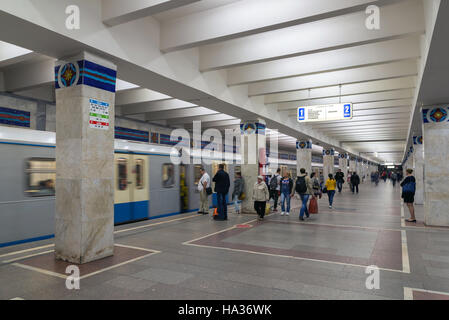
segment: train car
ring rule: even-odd
[[[0,126],[0,246],[11,245],[31,241],[36,241],[52,237],[54,230],[56,166],[55,153],[55,133]],[[198,184],[200,167],[204,166],[212,177],[225,154],[217,153],[217,158],[208,157],[210,164],[175,164],[171,161],[170,156],[178,157],[178,153],[170,146],[152,145],[115,139],[114,190],[114,223],[121,224],[142,220],[159,218],[198,210],[199,199]],[[227,163],[227,169],[232,180],[234,172],[234,163]],[[216,197],[211,198],[211,208]]]
[[[206,158],[208,163],[195,164],[194,158],[189,155],[187,163],[174,164],[170,157],[178,158],[180,154],[170,146],[133,142],[115,139],[114,188],[114,223],[119,224],[197,211],[199,202],[198,182],[200,178],[199,168],[203,166],[212,178],[215,174],[220,163],[224,163],[231,179],[231,186],[227,200],[227,204],[232,204],[233,181],[235,172],[241,172],[240,155],[232,154],[233,161],[222,161],[231,155],[218,152]],[[55,152],[55,133],[10,127],[0,127],[0,246],[4,246],[45,239],[53,236],[54,228],[56,167]],[[277,163],[283,169],[289,171],[292,177],[296,176],[296,160],[268,159]],[[216,194],[210,196],[210,207],[216,206]],[[313,168],[319,169],[322,164],[313,163]],[[274,169],[268,168],[267,175]]]

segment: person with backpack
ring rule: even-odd
[[[313,191],[313,187],[311,179],[308,176],[305,169],[301,167],[300,171],[300,175],[297,177],[295,185],[295,190],[299,195],[301,199],[302,203],[302,206],[300,211],[299,220],[304,221],[304,213],[308,219],[309,218],[309,214],[308,209],[307,207],[309,198],[311,195],[314,197]]]
[[[274,200],[273,212],[277,212],[278,198],[279,200],[280,192],[281,170],[282,169],[278,168],[276,174],[271,178],[269,183],[270,191],[270,199]]]
[[[337,187],[340,194],[342,191],[343,186],[344,182],[344,173],[339,169],[335,176],[336,181],[337,183]]]
[[[328,177],[329,177],[326,182],[325,187],[327,189],[327,193],[329,198],[329,208],[332,209],[334,196],[335,195],[336,187],[337,183],[332,174],[329,174]]]
[[[286,172],[285,172],[284,176],[280,182],[281,206],[281,211],[282,209],[281,216],[285,215],[289,216],[290,212],[291,204],[291,199],[294,194],[293,189],[293,180],[288,176],[290,175]],[[285,207],[285,202],[287,202],[287,207]]]
[[[402,183],[400,185],[402,188],[402,197],[409,210],[411,218],[405,221],[412,223],[416,223],[416,220],[414,206],[414,199],[416,188],[416,180],[414,176],[412,175],[414,170],[410,169],[406,169],[406,177]]]
[[[351,176],[351,182],[352,192],[355,193],[355,191],[358,195],[359,191],[360,178],[357,173],[358,172],[354,172]]]

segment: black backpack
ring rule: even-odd
[[[301,176],[303,177],[298,177],[296,181],[296,192],[300,194],[305,194],[307,192],[307,188],[305,176]]]
[[[272,190],[276,190],[278,185],[278,178],[277,178],[278,176],[276,175],[272,177],[270,181],[270,189]]]

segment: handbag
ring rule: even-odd
[[[311,199],[309,204],[309,208],[308,210],[310,214],[318,214],[318,202],[316,198],[317,197],[312,197],[312,199]]]
[[[269,214],[270,212],[270,203],[266,202],[268,203],[266,203],[265,214]]]
[[[218,211],[216,207],[213,214],[214,218],[216,216],[218,216]]]
[[[322,193],[328,193],[327,187],[324,187]]]
[[[243,192],[239,194],[241,195],[238,196],[238,200],[242,201],[246,198],[246,194]]]
[[[410,182],[406,184],[403,187],[403,192],[406,193],[415,193],[416,187],[416,183],[414,182]]]
[[[206,193],[207,195],[211,195],[213,192],[211,187],[207,187],[209,188],[206,188]]]

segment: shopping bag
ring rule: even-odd
[[[318,202],[316,198],[317,197],[312,197],[312,199],[311,199],[309,204],[309,208],[308,210],[310,214],[318,214]]]
[[[269,214],[270,212],[270,206],[271,208],[270,203],[267,202],[266,205],[265,214]]]
[[[218,216],[218,212],[216,207],[213,214],[213,216]]]
[[[246,194],[243,192],[239,195],[238,200],[242,201],[246,198]]]

